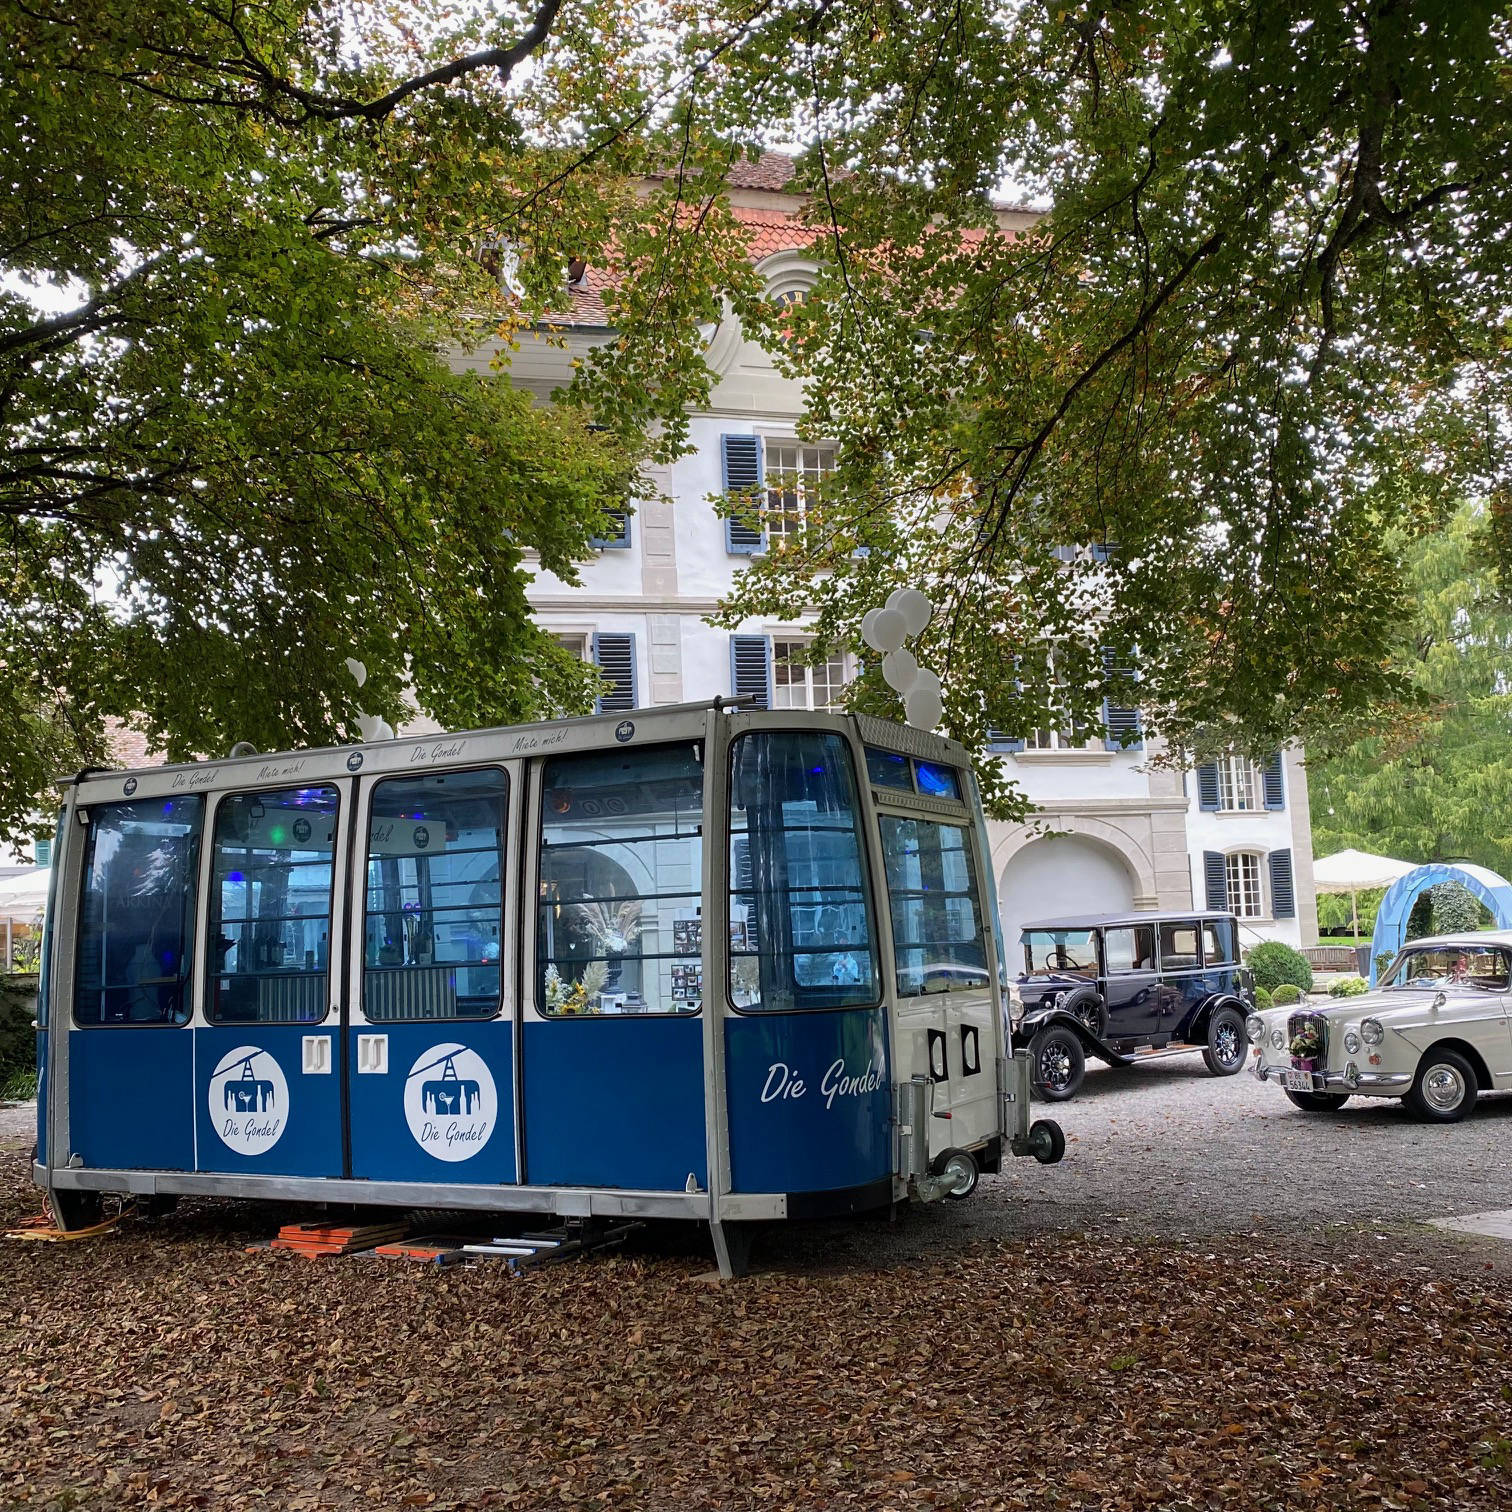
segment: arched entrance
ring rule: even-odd
[[[1019,933],[1025,922],[1065,915],[1078,915],[1129,910],[1134,904],[1134,879],[1128,866],[1112,848],[1080,835],[1057,834],[1036,838],[1013,853],[1003,870],[998,890],[1010,973],[1016,975],[1020,966]]]
[[[1418,867],[1401,878],[1387,891],[1378,910],[1371,950],[1370,986],[1377,985],[1379,957],[1396,954],[1405,941],[1405,932],[1413,904],[1422,893],[1445,882],[1458,882],[1490,909],[1499,927],[1512,927],[1512,884],[1495,872],[1473,864],[1431,863]]]

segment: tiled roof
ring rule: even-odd
[[[782,153],[766,151],[754,162],[743,159],[732,166],[727,179],[731,187],[765,190],[787,192],[795,173],[794,159]]]

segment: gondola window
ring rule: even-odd
[[[848,744],[839,736],[816,733],[779,732],[742,735],[733,749],[731,789],[730,996],[739,1010],[776,1012],[873,1004],[878,1000],[879,971],[868,903],[869,883],[854,770]]]
[[[899,997],[911,997],[927,993],[987,988],[989,982],[980,902],[973,873],[967,832],[962,827],[925,820],[883,815],[880,822],[891,910]]]
[[[698,1012],[702,1001],[702,925],[701,908],[703,771],[701,746],[688,744],[554,757],[544,767],[537,935],[537,1006],[552,1017]]]
[[[155,1025],[188,1023],[191,1011],[189,992],[203,799],[195,797],[105,805],[91,811],[76,969],[75,1018],[80,1025]]]
[[[211,992],[205,1007],[212,1022],[318,1022],[326,1016],[329,995],[332,863],[339,797],[332,786],[230,795],[222,802],[215,815],[209,930]]]
[[[499,1010],[503,923],[501,889],[507,789],[507,776],[497,768],[382,781],[374,788],[369,824],[365,923],[363,1009],[369,1022],[491,1017]]]

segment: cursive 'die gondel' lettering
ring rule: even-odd
[[[870,1095],[883,1087],[883,1073],[875,1067],[874,1060],[869,1059],[861,1073],[850,1073],[843,1057],[831,1063],[820,1080],[818,1090],[826,1109],[832,1109],[837,1099]],[[809,1093],[809,1086],[785,1061],[770,1064],[760,1098],[761,1103],[801,1099]]]

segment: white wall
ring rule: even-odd
[[[1125,910],[1133,906],[1134,884],[1128,869],[1111,849],[1078,836],[1052,835],[1036,839],[1017,851],[999,879],[1000,907],[1010,963],[1017,966],[1019,933],[1025,923],[1033,920]]]

